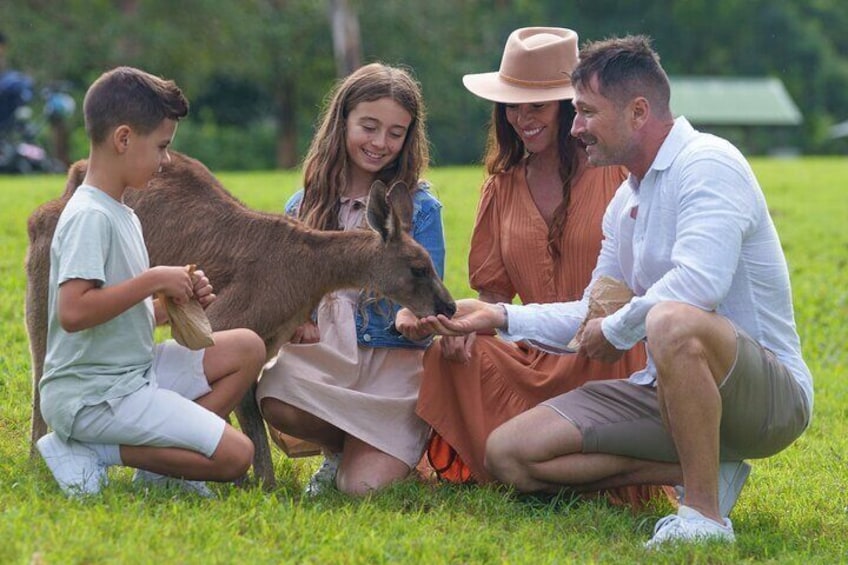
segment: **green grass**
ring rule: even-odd
[[[753,474],[733,515],[739,543],[731,547],[682,548],[656,556],[641,549],[657,517],[669,510],[662,504],[637,516],[599,501],[519,497],[503,489],[400,484],[371,499],[355,500],[333,493],[313,499],[301,498],[302,487],[319,459],[289,460],[275,451],[275,471],[280,486],[270,494],[256,487],[215,486],[219,499],[205,500],[169,492],[147,492],[132,485],[127,469],[111,473],[111,484],[99,496],[83,501],[66,500],[41,461],[29,461],[30,370],[27,340],[23,322],[25,230],[27,216],[38,204],[58,194],[64,183],[60,177],[0,177],[0,409],[0,563],[432,563],[697,562],[835,563],[848,559],[848,352],[848,197],[848,162],[843,159],[805,159],[784,161],[760,160],[754,162],[786,250],[792,275],[798,326],[817,391],[813,425],[792,447],[770,459],[753,461]],[[465,261],[482,175],[480,168],[437,168],[428,173],[443,204],[448,245],[447,284],[456,297],[470,296]],[[299,182],[296,172],[220,174],[223,184],[250,206],[277,211]]]

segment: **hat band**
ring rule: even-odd
[[[545,81],[531,81],[510,77],[502,73],[499,73],[499,77],[503,80],[514,85],[532,88],[543,88],[570,85],[571,81],[568,77],[560,79]]]

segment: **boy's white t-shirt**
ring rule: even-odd
[[[41,410],[45,420],[62,439],[68,439],[77,412],[83,407],[122,397],[137,390],[148,382],[153,359],[154,338],[153,331],[155,325],[152,298],[148,298],[107,322],[85,330],[69,333],[62,328],[58,319],[58,293],[61,284],[74,278],[97,281],[98,286],[111,286],[139,275],[149,268],[149,259],[144,242],[141,225],[133,210],[95,187],[81,185],[69,200],[59,219],[51,245],[49,286],[47,347],[43,377],[40,383]]]

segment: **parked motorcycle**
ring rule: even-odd
[[[37,141],[38,135],[43,127],[44,121],[37,119],[32,106],[34,98],[34,88],[32,79],[26,75],[17,71],[6,71],[0,77],[0,173],[26,174],[38,172],[51,173],[65,172],[65,164],[52,156]],[[41,94],[44,101],[43,110],[44,118],[49,121],[60,119],[65,120],[72,115],[75,109],[75,103],[72,97],[61,89],[52,87],[44,88]]]

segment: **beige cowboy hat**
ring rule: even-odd
[[[463,75],[463,83],[467,90],[484,99],[505,104],[533,103],[574,98],[574,90],[569,75],[578,63],[578,37],[575,31],[564,28],[540,27],[529,27],[515,30],[509,36],[505,46],[499,72]]]

